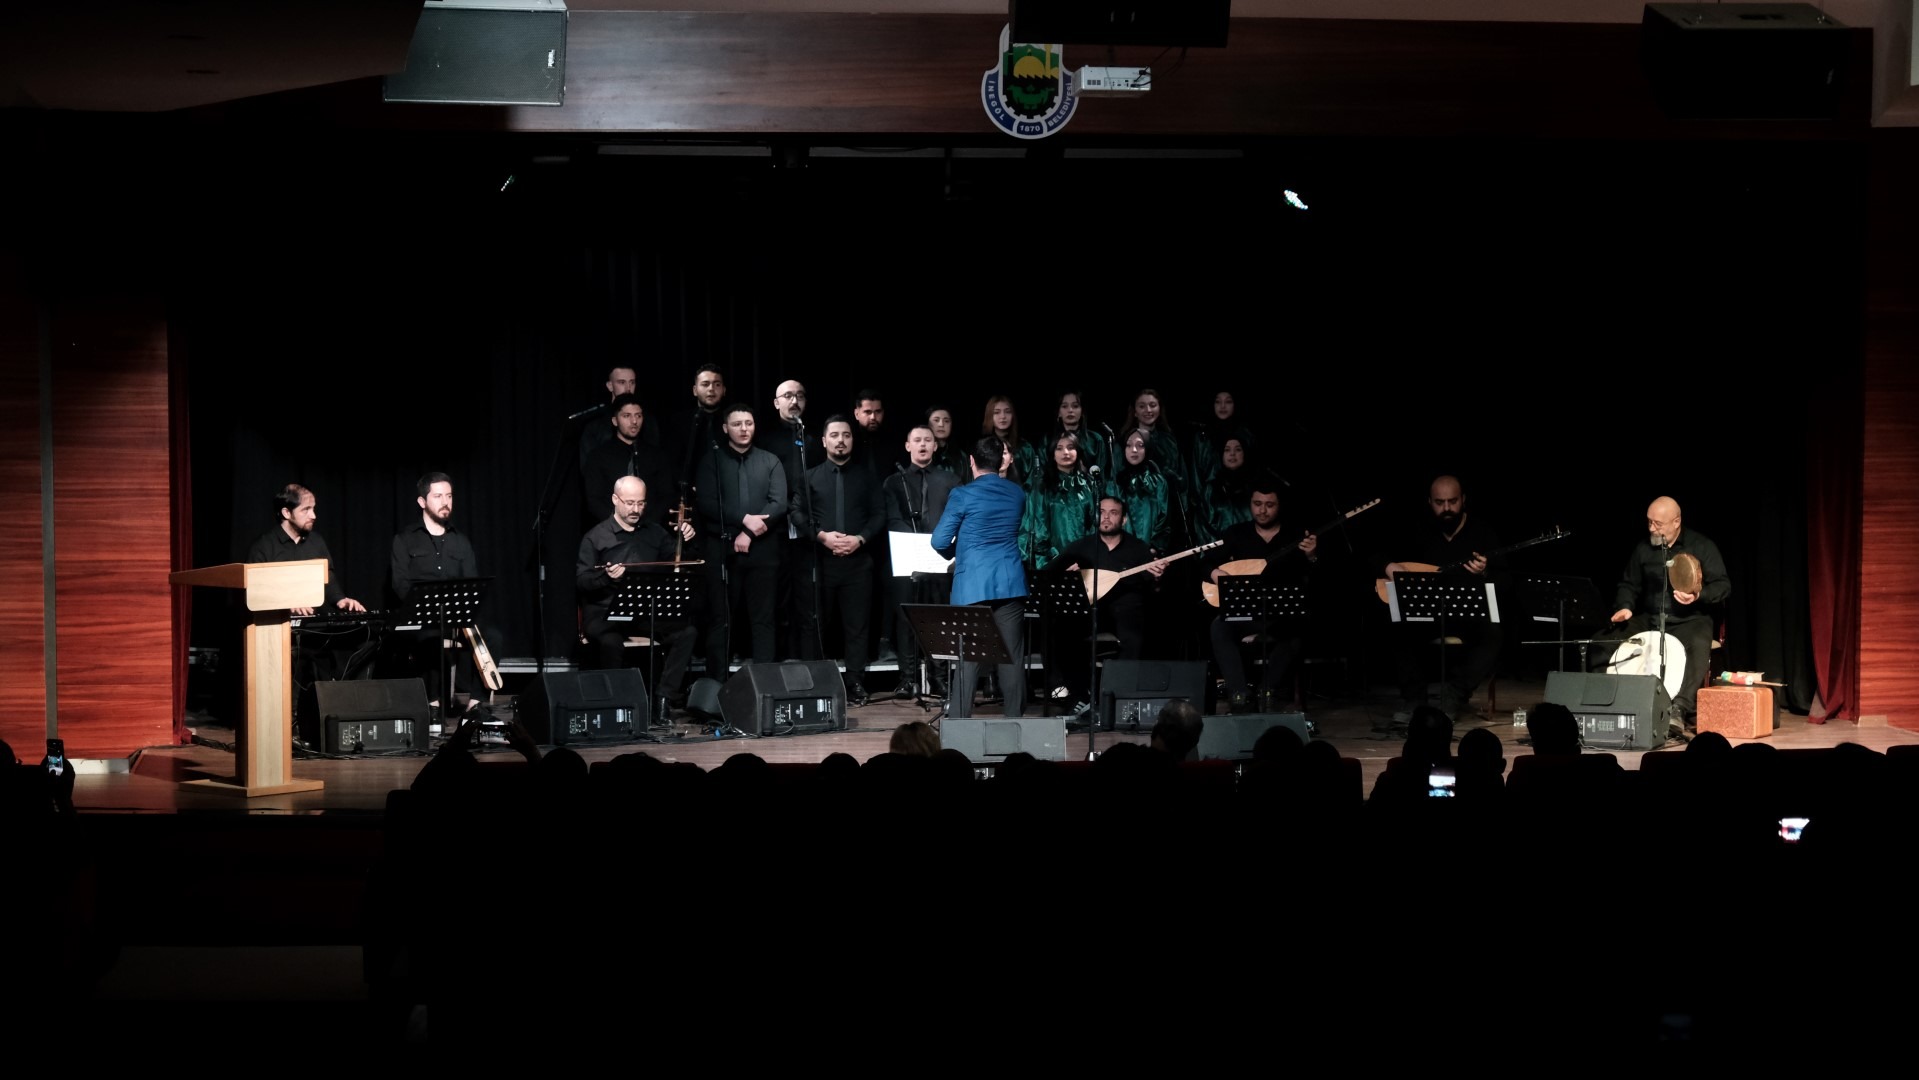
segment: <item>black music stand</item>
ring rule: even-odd
[[[447,648],[451,628],[469,626],[475,623],[479,605],[491,576],[421,582],[415,585],[393,628],[397,631],[421,630],[438,626],[442,652],[447,654],[441,673],[444,677],[440,708],[442,720],[447,716],[454,689],[454,650]]]
[[[1433,622],[1437,625],[1440,657],[1440,681],[1444,683],[1446,676],[1446,623],[1448,619],[1497,623],[1501,622],[1497,601],[1491,583],[1480,579],[1460,580],[1449,574],[1401,571],[1392,578],[1391,614],[1393,622]]]
[[[1048,644],[1059,637],[1053,631],[1053,618],[1065,618],[1085,621],[1089,624],[1088,639],[1088,702],[1098,702],[1099,696],[1098,633],[1094,606],[1088,599],[1086,582],[1078,572],[1062,573],[1050,572],[1036,575],[1031,586],[1039,597],[1043,623],[1048,629]],[[1047,661],[1049,668],[1055,659],[1048,655]],[[1065,667],[1062,656],[1060,667]]]
[[[1304,584],[1275,582],[1256,575],[1225,575],[1218,580],[1221,618],[1228,622],[1303,622],[1309,617]]]
[[[1564,673],[1565,645],[1575,645],[1579,648],[1581,672],[1587,671],[1587,651],[1590,644],[1607,642],[1611,639],[1569,639],[1566,628],[1573,625],[1594,626],[1605,624],[1611,615],[1602,609],[1603,601],[1590,578],[1528,574],[1523,577],[1523,587],[1528,609],[1534,622],[1551,622],[1556,624],[1558,640],[1522,642],[1529,645],[1555,645],[1558,652],[1558,670]],[[1548,611],[1556,613],[1549,616],[1540,613]]]
[[[618,582],[618,588],[611,600],[607,617],[608,623],[646,621],[649,646],[647,685],[652,689],[656,704],[653,714],[653,727],[671,728],[667,703],[667,688],[661,686],[659,680],[659,656],[663,643],[657,633],[658,622],[662,619],[682,621],[688,629],[696,624],[694,610],[694,580],[692,576],[674,573],[628,571]]]
[[[934,723],[947,716],[959,719],[969,719],[974,686],[962,684],[957,672],[959,663],[1010,665],[1015,662],[1001,639],[993,608],[982,605],[938,605],[905,604],[901,606],[920,646],[922,655],[929,660],[946,660],[949,664],[948,684],[949,695],[944,712],[934,717]]]

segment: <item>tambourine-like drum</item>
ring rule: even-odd
[[[1697,594],[1703,590],[1703,573],[1701,565],[1696,557],[1687,553],[1677,553],[1668,565],[1668,573],[1669,583],[1675,591]]]
[[[1620,643],[1614,652],[1605,671],[1611,674],[1628,675],[1658,675],[1660,670],[1660,633],[1654,629],[1636,634]],[[1676,697],[1683,682],[1686,663],[1686,651],[1679,639],[1670,634],[1665,634],[1665,674],[1662,680],[1669,698]]]

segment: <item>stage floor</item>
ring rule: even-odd
[[[293,776],[324,781],[324,790],[247,799],[182,786],[185,781],[228,778],[234,773],[233,730],[201,717],[190,717],[193,745],[145,749],[132,756],[129,768],[81,773],[76,782],[75,804],[82,813],[210,813],[287,814],[382,811],[388,791],[408,786],[428,758],[422,753],[344,757],[295,756]],[[892,730],[904,722],[933,719],[937,713],[912,702],[878,697],[867,706],[849,709],[847,730],[804,735],[714,739],[694,724],[683,723],[664,741],[605,741],[571,746],[590,762],[638,752],[672,762],[688,762],[710,769],[736,754],[751,753],[773,763],[812,763],[842,751],[863,762],[886,751]],[[1390,689],[1379,687],[1308,699],[1304,710],[1318,737],[1334,744],[1342,755],[1360,760],[1367,791],[1388,760],[1399,753],[1402,739],[1376,734],[1374,727],[1391,716],[1398,703]],[[1774,732],[1761,741],[1783,748],[1818,748],[1851,741],[1878,750],[1900,743],[1919,743],[1919,733],[1889,726],[1812,722],[1805,716],[1782,712]],[[1529,753],[1525,729],[1512,726],[1512,709],[1530,707],[1544,698],[1544,680],[1499,679],[1494,703],[1483,688],[1472,704],[1473,711],[1456,725],[1456,735],[1481,726],[1501,736],[1508,761]],[[1117,741],[1146,741],[1143,733],[1068,734],[1064,751],[1068,760],[1082,760]],[[515,761],[520,755],[505,747],[481,747],[483,761]],[[1641,751],[1612,751],[1625,769],[1637,769]],[[493,701],[499,714],[511,715],[514,695],[500,693]],[[984,705],[974,710],[978,716],[999,716],[998,705]]]

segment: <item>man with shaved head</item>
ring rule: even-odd
[[[1623,638],[1660,627],[1663,613],[1666,632],[1678,640],[1685,652],[1684,674],[1674,698],[1673,737],[1685,737],[1694,729],[1696,694],[1710,666],[1710,649],[1718,619],[1718,607],[1729,596],[1730,586],[1721,552],[1710,539],[1683,525],[1680,504],[1664,495],[1651,502],[1646,513],[1646,536],[1633,548],[1616,589],[1612,631],[1600,636]],[[1669,573],[1674,560],[1684,553],[1698,559],[1701,581],[1695,590],[1677,588]],[[1612,650],[1604,649],[1592,653],[1589,660],[1601,669],[1610,661]]]
[[[696,628],[682,616],[638,622],[609,620],[615,596],[633,574],[666,574],[670,568],[651,564],[670,562],[678,556],[694,560],[698,555],[682,546],[697,536],[690,522],[667,528],[648,520],[650,488],[640,477],[626,474],[613,482],[610,493],[610,515],[586,533],[580,542],[576,563],[576,585],[582,608],[582,631],[589,645],[583,658],[592,668],[618,668],[628,664],[627,637],[647,635],[665,646],[664,659],[658,670],[658,685],[651,688],[654,698],[665,699],[668,711],[685,703],[683,683],[696,637]],[[665,712],[658,719],[671,719]]]
[[[1403,571],[1441,573],[1449,581],[1480,586],[1488,580],[1500,544],[1489,524],[1469,513],[1462,485],[1457,477],[1443,474],[1431,481],[1425,511],[1418,514],[1420,523],[1401,539],[1395,561],[1384,563],[1383,575],[1390,580]],[[1474,692],[1495,670],[1504,640],[1500,623],[1463,620],[1448,621],[1444,634],[1461,639],[1462,655],[1448,660],[1437,706],[1451,719],[1465,711]],[[1428,702],[1428,680],[1438,665],[1435,624],[1410,622],[1395,625],[1394,649],[1401,702],[1390,724],[1376,724],[1381,731],[1404,726],[1416,708]]]

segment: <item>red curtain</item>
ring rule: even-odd
[[[1861,381],[1841,379],[1830,385],[1824,402],[1815,402],[1810,415],[1820,417],[1820,434],[1812,439],[1808,455],[1808,512],[1807,558],[1810,630],[1819,695],[1828,719],[1854,721],[1858,719],[1860,675],[1858,657],[1861,629],[1862,497],[1864,456]]]

